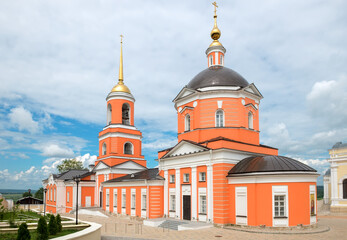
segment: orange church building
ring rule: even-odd
[[[208,68],[196,75],[178,94],[173,100],[177,114],[178,133],[178,141],[175,146],[158,152],[158,168],[149,169],[141,152],[142,134],[134,125],[134,105],[135,99],[128,87],[124,84],[122,48],[120,58],[119,81],[106,98],[107,124],[99,134],[99,156],[91,171],[74,170],[58,175],[53,174],[42,182],[48,190],[46,196],[47,210],[53,212],[68,212],[75,208],[77,187],[74,177],[80,176],[78,205],[82,207],[99,206],[110,213],[141,217],[146,219],[157,218],[170,218],[206,222],[224,225],[229,224],[256,226],[284,227],[315,224],[317,220],[316,215],[316,182],[319,174],[312,168],[296,160],[278,155],[278,149],[260,144],[259,134],[260,102],[263,96],[254,84],[249,82],[236,72],[224,66],[226,50],[219,40],[221,33],[217,25],[217,16],[215,11],[213,28],[211,32],[212,42],[206,51]]]

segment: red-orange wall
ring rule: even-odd
[[[83,186],[82,188],[81,186],[81,201],[82,207],[85,207],[86,202],[85,199],[88,195],[89,196],[91,197],[91,206],[94,206],[94,202],[95,188],[93,187],[87,187]]]

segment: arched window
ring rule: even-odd
[[[112,120],[112,108],[111,104],[108,104],[107,109],[107,125],[111,124]]]
[[[252,112],[249,112],[248,115],[248,127],[249,129],[253,129],[253,116]]]
[[[128,104],[126,103],[124,103],[122,107],[122,124],[129,125],[130,125],[130,108]]]
[[[129,142],[128,142],[124,144],[124,154],[133,154],[133,145]]]
[[[218,110],[216,113],[216,127],[224,127],[224,112],[222,110]]]
[[[106,143],[104,142],[102,146],[102,155],[106,155],[107,152],[106,147]]]
[[[209,58],[210,60],[210,66],[214,65],[213,64],[213,58],[212,53]]]
[[[185,131],[190,131],[190,116],[188,113],[185,117]]]
[[[347,179],[344,179],[343,182],[343,199],[347,199]]]

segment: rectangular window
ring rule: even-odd
[[[117,195],[115,192],[113,202],[115,209],[117,207],[117,203],[118,199],[117,200]]]
[[[67,195],[67,203],[71,202],[70,201],[70,192],[68,190]]]
[[[200,209],[199,213],[204,214],[206,214],[206,195],[201,195],[200,198]]]
[[[126,193],[122,194],[122,208],[126,208],[126,194],[124,194]]]
[[[170,175],[170,183],[174,183],[175,181],[175,175]]]
[[[274,198],[274,207],[275,217],[286,217],[286,210],[285,201],[286,203],[285,195],[275,195]]]
[[[206,172],[200,172],[199,175],[199,181],[201,182],[205,182],[206,180]]]
[[[171,211],[175,211],[176,202],[176,198],[175,197],[177,196],[173,195],[170,195],[169,201],[170,201],[169,207],[170,206],[169,210]]]
[[[107,193],[106,196],[106,207],[109,207],[109,193]]]
[[[141,205],[142,210],[146,210],[147,202],[147,196],[146,195],[142,195],[142,203],[141,201],[142,207]]]
[[[185,173],[184,175],[183,182],[185,182],[185,183],[189,182],[189,173]]]
[[[131,209],[135,209],[136,205],[136,198],[135,194],[131,194]]]
[[[54,189],[54,200],[56,203],[56,189]]]

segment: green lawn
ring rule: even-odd
[[[76,229],[67,229],[69,230],[64,230],[61,232],[54,235],[49,236],[49,239],[58,237],[66,235],[80,231]],[[0,239],[3,240],[16,240],[17,236],[17,233],[6,233],[4,234],[0,234]],[[36,231],[30,231],[31,237],[32,240],[35,240],[36,238]]]

